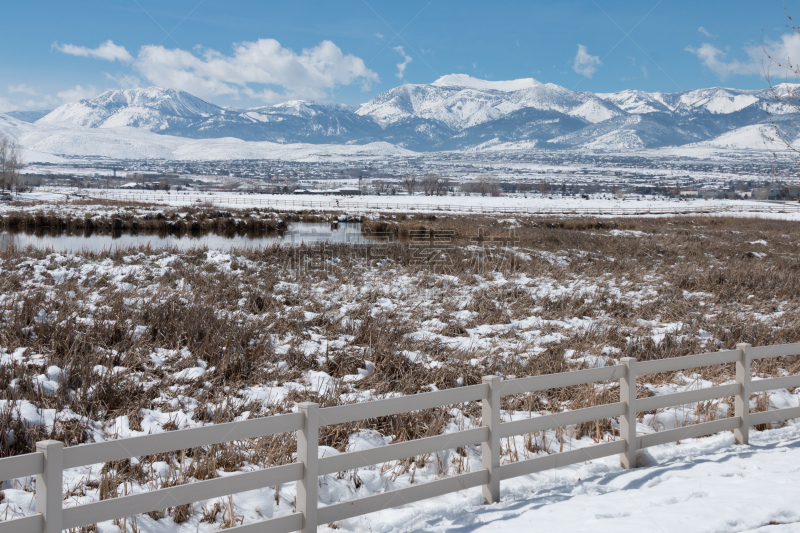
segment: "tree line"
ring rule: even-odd
[[[457,186],[462,191],[468,193],[480,194],[483,196],[499,196],[501,191],[500,183],[497,179],[490,177],[480,177],[472,181],[456,185],[451,179],[433,173],[429,173],[419,178],[416,174],[407,174],[402,177],[399,182],[401,187],[410,195],[417,191],[421,191],[428,196],[442,196],[454,191]]]
[[[464,193],[498,197],[504,192],[529,192],[537,189],[542,195],[550,193],[551,187],[548,182],[530,183],[503,183],[495,177],[488,175],[481,175],[467,182],[457,183],[450,179],[434,173],[430,173],[420,177],[415,174],[406,174],[400,178],[399,185],[410,195],[417,191],[421,191],[428,196],[440,196],[445,195],[457,189]],[[390,192],[391,187],[388,182],[375,182],[374,187],[380,193]],[[562,194],[566,194],[566,184],[561,184]]]
[[[20,170],[23,166],[20,147],[15,141],[4,136],[0,135],[0,187],[4,193],[6,190],[11,191],[19,185]]]

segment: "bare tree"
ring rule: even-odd
[[[390,183],[385,180],[374,180],[372,183],[373,188],[379,195],[389,192],[390,187]]]
[[[477,193],[483,196],[489,195],[492,196],[499,196],[501,189],[499,183],[496,178],[488,175],[482,175],[471,181],[461,184],[461,189],[465,192],[470,194]]]
[[[422,180],[421,184],[425,195],[427,196],[431,196],[437,193],[440,179],[441,179],[439,175],[432,173],[428,173]]]
[[[415,174],[405,174],[401,180],[401,184],[406,190],[409,195],[413,195],[413,193],[417,186],[417,178]]]
[[[83,184],[83,180],[80,176],[76,175],[72,175],[69,179],[70,182],[72,187],[79,191],[82,188]]]
[[[449,179],[444,177],[440,177],[437,181],[436,188],[436,194],[440,196],[445,195],[451,187],[451,183]]]
[[[227,177],[223,179],[223,189],[228,190],[236,190],[240,188],[243,184],[242,180],[237,178]]]
[[[767,104],[766,110],[769,116],[769,127],[761,129],[765,144],[776,159],[780,157],[787,158],[796,164],[800,165],[800,149],[796,147],[794,143],[800,136],[800,125],[797,120],[797,116],[800,112],[800,87],[797,83],[800,72],[800,58],[779,57],[765,45],[762,37],[762,48],[764,52],[765,60],[764,72],[772,94],[774,101]],[[789,27],[800,36],[800,27],[795,23],[784,1],[784,9],[789,22]],[[772,69],[782,73],[783,83],[773,83]]]
[[[550,186],[549,182],[545,181],[543,181],[539,183],[540,194],[544,195],[548,194],[550,190]]]
[[[4,136],[0,136],[0,185],[3,191],[7,189],[10,191],[19,184],[19,170],[23,167],[20,147],[15,141]]]
[[[468,181],[460,184],[459,187],[461,191],[465,193],[470,195],[475,193],[479,193],[479,187],[476,181]]]

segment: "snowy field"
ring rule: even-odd
[[[170,205],[186,205],[199,200],[226,207],[240,205],[287,207],[295,209],[350,209],[366,211],[408,211],[467,213],[487,213],[508,212],[512,213],[605,214],[674,213],[698,211],[742,212],[777,211],[789,211],[800,214],[800,204],[785,205],[743,200],[677,200],[661,199],[625,200],[609,198],[593,198],[588,200],[576,197],[542,197],[538,195],[521,195],[494,197],[468,196],[381,196],[317,197],[310,195],[241,195],[221,193],[212,195],[199,195],[172,193],[168,195],[142,191],[122,194],[121,198],[134,198],[141,197],[147,201],[153,201]],[[112,192],[108,197],[115,198]],[[97,194],[98,199],[104,194]]]
[[[610,365],[622,358],[659,359],[731,348],[738,342],[766,345],[800,341],[799,225],[786,221],[682,218],[566,222],[563,227],[520,226],[508,221],[487,228],[486,241],[475,242],[469,220],[441,218],[431,221],[411,220],[417,230],[454,232],[445,255],[399,242],[389,246],[217,251],[132,249],[90,253],[54,253],[42,250],[4,249],[0,266],[0,455],[27,453],[35,441],[50,437],[74,445],[293,412],[303,400],[332,406],[476,384],[487,374],[511,378]],[[485,508],[476,489],[326,526],[346,531],[477,531],[502,528],[511,531],[590,531],[646,529],[658,531],[792,531],[800,520],[797,510],[800,426],[794,423],[752,433],[750,447],[735,447],[730,433],[647,449],[641,470],[622,472],[615,457],[503,482],[503,502]],[[66,470],[64,481],[65,507],[292,462],[295,448],[292,434]],[[98,532],[204,533],[294,512],[295,488],[291,483],[98,525]],[[479,445],[324,476],[320,489],[321,506],[481,469]],[[467,429],[481,425],[479,405],[461,405],[325,428],[319,452],[326,456]],[[617,439],[619,421],[609,420],[504,439],[500,453],[503,464]],[[611,382],[508,397],[501,417],[506,421],[614,402],[619,386]],[[732,416],[731,397],[641,414],[637,430],[644,434]],[[734,383],[733,367],[728,366],[653,375],[639,382],[641,398]],[[3,520],[35,512],[31,478],[3,482],[0,514]],[[751,409],[758,411],[800,406],[799,389],[781,389],[752,396]],[[754,363],[755,379],[800,373],[799,357]],[[516,227],[518,240],[510,244],[502,237]]]
[[[620,470],[615,457],[560,469],[510,482],[500,504],[489,506],[474,505],[479,495],[473,490],[472,501],[448,502],[426,502],[371,517],[362,521],[362,530],[384,531],[555,532],[615,533],[621,531],[710,532],[800,532],[800,424],[791,424],[783,428],[756,434],[748,446],[736,446],[729,434],[651,448],[644,458],[649,464],[634,470]]]
[[[344,211],[350,214],[369,214],[378,212],[460,214],[539,214],[608,216],[639,215],[688,214],[699,213],[749,217],[776,218],[787,220],[800,220],[800,204],[743,200],[672,199],[639,197],[624,199],[597,196],[590,198],[530,195],[517,195],[496,197],[466,196],[332,196],[219,193],[204,193],[149,191],[118,191],[79,190],[65,188],[36,191],[19,195],[19,201],[33,203],[25,210],[31,210],[38,202],[44,206],[77,198],[149,203],[173,207],[198,206],[232,209],[253,207],[278,209],[288,211],[322,210]],[[4,211],[12,210],[12,206],[0,207]]]

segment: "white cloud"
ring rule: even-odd
[[[403,46],[397,46],[392,49],[403,57],[403,62],[396,64],[398,71],[395,76],[402,80],[407,66],[412,62],[412,58],[404,52]]]
[[[8,85],[8,93],[12,94],[17,93],[28,94],[26,95],[35,96],[40,93],[34,88],[30,87],[23,83],[18,85]]]
[[[256,41],[236,44],[231,55],[226,55],[215,50],[195,47],[193,52],[177,48],[169,49],[159,45],[144,45],[138,52],[134,68],[139,77],[155,85],[185,90],[201,97],[228,95],[236,98],[242,94],[269,102],[291,99],[322,99],[329,96],[334,87],[348,85],[357,81],[366,90],[379,81],[378,75],[367,67],[363,60],[351,54],[345,54],[331,41],[323,41],[316,46],[297,53],[281,46],[275,39],[260,39]],[[57,48],[66,53],[74,53],[72,45],[66,45]],[[129,62],[122,54],[118,54],[118,61]]]
[[[593,56],[588,53],[588,48],[584,45],[578,45],[578,51],[574,59],[573,70],[577,73],[589,78],[597,71],[597,67],[602,64],[598,56]]]
[[[0,112],[16,110],[36,110],[51,109],[63,103],[63,101],[50,94],[44,94],[44,95],[24,93],[23,91],[14,91],[18,94],[28,94],[24,97],[6,99],[0,98]]]
[[[76,56],[97,58],[109,61],[120,61],[125,63],[129,63],[133,61],[133,56],[122,46],[114,44],[112,40],[108,40],[96,48],[92,49],[87,47],[79,46],[68,44],[61,45],[54,43],[53,47],[63,53]]]
[[[702,26],[698,27],[698,32],[702,33],[704,35],[709,38],[716,38],[717,36],[711,33]]]
[[[705,67],[718,76],[720,80],[724,80],[733,75],[753,75],[758,74],[762,71],[761,56],[762,56],[761,49],[755,50],[754,48],[746,49],[748,57],[747,61],[741,61],[737,59],[729,61],[725,61],[728,51],[723,51],[709,43],[704,43],[698,48],[688,46],[684,49],[698,57]]]
[[[728,48],[724,51],[709,43],[703,43],[698,49],[688,45],[685,50],[697,56],[705,67],[715,74],[722,80],[734,75],[758,75],[765,72],[765,67],[769,67],[770,59],[777,65],[784,67],[789,64],[797,64],[800,60],[800,35],[793,33],[786,33],[777,41],[764,41],[764,48],[760,45],[749,46],[744,48],[746,59],[739,59],[727,60]]]
[[[64,102],[50,94],[46,94],[38,99],[28,99],[17,103],[20,109],[33,110],[53,109]]]
[[[378,32],[377,32],[373,35],[378,39],[384,39],[384,35]]]
[[[641,71],[644,79],[649,79],[649,74],[648,70],[645,65],[641,65],[640,68]]]
[[[34,110],[51,109],[65,102],[51,94],[42,94],[38,89],[23,83],[16,85],[9,85],[7,90],[8,94],[17,95],[22,95],[8,98],[9,99],[0,98],[0,112],[16,110]]]
[[[70,89],[64,90],[57,93],[57,97],[64,103],[69,103],[84,99],[91,98],[100,93],[97,88],[91,85],[85,88],[81,85],[77,85]]]
[[[758,45],[750,47],[747,50],[749,56],[760,63],[768,61],[770,57],[772,61],[784,67],[790,64],[794,66],[800,63],[800,34],[792,32],[782,35],[779,41],[765,41],[765,47],[769,58],[764,57],[764,49]]]

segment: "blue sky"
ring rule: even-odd
[[[790,28],[780,0],[638,0],[548,0],[491,2],[443,0],[300,2],[192,0],[162,1],[134,0],[127,1],[17,2],[4,6],[5,23],[0,34],[0,110],[49,108],[112,88],[157,85],[180,88],[217,104],[245,107],[303,98],[358,104],[402,83],[430,83],[444,74],[463,73],[490,80],[531,77],[579,91],[610,92],[631,88],[669,92],[720,85],[748,89],[765,88],[761,65],[761,33],[770,49],[780,54],[800,53],[800,37]],[[789,0],[788,8],[800,17],[800,0]]]

